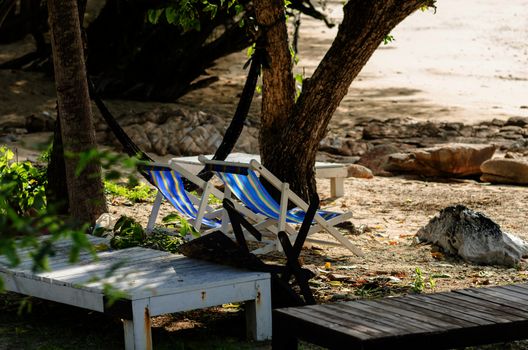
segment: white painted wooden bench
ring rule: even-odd
[[[348,176],[348,172],[346,166],[338,163],[316,162],[315,164],[316,178],[325,178],[330,179],[331,197],[340,197],[344,196],[344,179]],[[197,156],[188,156],[184,157],[180,157],[169,159],[169,165],[175,163],[183,167],[194,174],[196,174],[204,168]],[[260,155],[241,153],[232,153],[227,156],[226,161],[230,162],[249,163],[253,158],[259,162],[260,162]],[[205,155],[206,158],[212,158],[212,155]]]
[[[271,338],[271,312],[270,277],[268,273],[251,272],[205,262],[161,251],[137,247],[120,250],[98,252],[96,262],[89,253],[82,253],[78,262],[70,265],[68,258],[72,242],[66,240],[57,243],[57,254],[50,259],[51,272],[35,273],[31,272],[32,262],[26,251],[21,251],[23,258],[22,263],[16,267],[10,268],[3,257],[0,257],[0,276],[4,282],[7,290],[26,295],[32,296],[114,315],[124,320],[125,349],[152,349],[150,317],[163,314],[197,309],[234,302],[245,302],[248,337],[257,340],[266,340]],[[127,296],[109,307],[102,288],[108,283],[118,290],[125,292]],[[90,241],[94,244],[101,244],[108,241],[90,236]],[[109,277],[105,275],[117,264],[123,264]]]

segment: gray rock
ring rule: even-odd
[[[31,115],[26,117],[25,121],[26,127],[29,133],[49,131],[53,131],[55,126],[55,120],[49,112],[45,112],[38,115]]]
[[[518,116],[520,117],[512,117],[507,120],[505,124],[507,126],[514,126],[523,127],[528,125],[528,117],[522,117]]]
[[[384,169],[390,155],[401,151],[401,149],[396,146],[392,144],[382,144],[374,147],[363,154],[357,163],[370,169],[375,175],[385,176],[389,176],[392,174]]]
[[[225,118],[207,113],[180,108],[169,111],[152,111],[144,113],[118,116],[118,121],[132,140],[146,152],[151,152],[161,155],[171,154],[176,155],[193,155],[214,153],[222,141],[224,133],[230,123],[230,118]],[[256,127],[246,125],[235,147],[234,151],[249,153],[258,153],[258,131]],[[104,136],[97,140],[110,140],[117,145],[115,139],[107,128],[99,127],[98,130],[104,132]]]
[[[520,159],[499,159],[491,159],[485,162],[481,166],[482,173],[481,180],[485,182],[497,183],[514,184],[524,185],[528,184],[528,162]]]
[[[4,129],[5,130],[21,129],[26,127],[26,119],[25,117],[14,114],[9,114],[2,116],[0,119],[0,130]]]
[[[439,176],[460,177],[478,174],[481,173],[480,166],[483,162],[491,158],[495,150],[495,146],[491,145],[461,144],[446,144],[440,146],[422,149],[417,149],[407,153],[401,153],[390,155],[384,170],[392,172],[403,172],[416,174],[424,176]]]
[[[420,240],[437,245],[448,253],[455,254],[470,262],[478,264],[513,266],[519,263],[520,259],[528,255],[528,244],[519,238],[507,233],[503,233],[498,225],[483,214],[472,210],[462,205],[458,205],[445,208],[426,225],[419,230],[417,234]]]

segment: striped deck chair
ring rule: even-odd
[[[222,193],[214,188],[211,183],[204,181],[181,167],[174,165],[169,166],[152,163],[140,166],[145,172],[150,183],[156,187],[158,191],[147,225],[147,232],[151,232],[153,228],[157,218],[162,199],[165,199],[173,205],[179,215],[189,220],[194,228],[199,232],[206,233],[221,228],[221,223],[222,209],[216,210],[208,205],[209,194],[212,194],[222,199]],[[185,191],[182,176],[190,180],[202,189],[202,195],[198,198],[192,194]]]
[[[255,213],[262,215],[276,224],[277,232],[284,231],[290,234],[290,241],[295,239],[295,230],[289,225],[302,223],[309,205],[290,189],[288,183],[282,182],[256,160],[251,160],[249,164],[209,160],[201,155],[199,159],[209,171],[213,171],[225,184],[224,198],[230,198],[232,194],[236,197],[249,209]],[[324,230],[330,234],[338,241],[337,245],[342,245],[358,256],[363,256],[363,253],[338,231],[334,226],[352,217],[350,212],[340,213],[318,210],[314,217],[313,224],[307,235]],[[257,173],[281,192],[280,204],[271,196],[260,181]],[[325,244],[335,244],[335,243],[308,238],[307,241]],[[298,207],[288,210],[289,201]],[[277,240],[275,246],[277,250],[281,249]]]
[[[235,239],[227,213],[222,208],[216,209],[208,205],[209,194],[221,200],[223,199],[223,193],[217,189],[209,182],[205,181],[182,167],[175,164],[169,166],[153,163],[145,165],[141,166],[149,182],[156,187],[158,191],[148,222],[146,231],[151,232],[156,221],[161,203],[163,199],[169,201],[177,211],[179,215],[189,220],[196,231],[205,234],[218,230]],[[267,229],[272,223],[265,222],[262,217],[240,205],[236,205],[236,209],[252,222],[257,229]],[[185,191],[182,177],[194,183],[203,191],[199,198]],[[268,237],[259,240],[264,246],[258,247],[251,252],[255,254],[262,254],[271,250],[267,247],[272,243]],[[248,240],[255,240],[251,235]]]

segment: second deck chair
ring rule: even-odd
[[[261,164],[255,160],[251,160],[249,164],[210,160],[200,155],[199,160],[206,166],[207,170],[215,172],[225,184],[224,198],[229,198],[232,193],[250,210],[276,222],[278,231],[285,231],[291,235],[291,239],[295,239],[295,230],[288,224],[301,224],[309,205],[290,189],[288,183],[282,182]],[[351,213],[338,213],[318,210],[314,217],[313,224],[307,235],[324,230],[331,234],[339,243],[358,256],[363,256],[361,250],[355,246],[333,226],[344,221],[351,217]],[[281,193],[280,204],[271,196],[260,181],[257,173],[263,177]],[[325,244],[332,244],[332,242],[316,240],[309,238],[307,241]],[[290,201],[297,207],[288,211],[288,205]],[[276,248],[279,249],[279,244],[275,244]]]

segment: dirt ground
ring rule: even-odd
[[[478,0],[462,4],[455,0],[439,0],[437,14],[417,12],[394,30],[395,41],[379,49],[354,83],[336,113],[330,129],[345,128],[359,118],[413,118],[417,120],[476,122],[495,118],[504,119],[514,116],[528,116],[528,70],[528,47],[525,34],[528,29],[528,0],[516,0],[500,6],[492,0]],[[408,292],[418,267],[428,282],[431,277],[435,285],[426,286],[424,292],[520,282],[528,280],[527,264],[523,261],[517,268],[472,265],[459,259],[436,252],[431,246],[414,243],[414,234],[440,210],[452,204],[462,204],[487,215],[506,231],[528,240],[528,187],[491,185],[471,180],[444,180],[409,177],[376,177],[372,179],[346,179],[345,197],[329,198],[329,185],[324,179],[318,182],[323,208],[353,212],[354,230],[341,229],[366,255],[360,259],[343,248],[321,246],[303,250],[302,257],[305,264],[314,266],[320,273],[315,279],[313,287],[319,302],[392,295]],[[0,318],[0,348],[114,348],[119,346],[114,337],[120,337],[120,325],[94,315],[55,305],[36,303],[36,311],[64,320],[55,322],[61,327],[73,322],[67,339],[79,338],[86,316],[90,325],[85,333],[92,337],[104,334],[103,340],[63,347],[60,342],[28,344],[24,339],[28,334],[35,339],[61,337],[60,333],[38,315],[18,319],[11,296],[2,300],[4,313]],[[13,114],[25,116],[45,112],[54,113],[54,88],[50,80],[41,74],[15,71],[0,71],[0,119]],[[232,113],[244,79],[243,64],[246,54],[240,53],[223,58],[209,72],[220,77],[219,83],[185,96],[178,103],[228,116]],[[235,338],[242,334],[239,329],[226,329],[225,324],[240,327],[240,317],[223,313],[219,327],[215,319],[202,313],[159,318],[155,322],[155,341],[173,348],[221,348],[211,344],[189,345],[176,344],[173,339],[190,335],[191,343],[213,329],[214,336],[224,333]],[[329,29],[313,20],[303,19],[299,62],[296,69],[309,75],[330,44],[336,29]],[[118,201],[110,201],[110,212],[115,216],[126,214],[134,217],[144,224],[151,207],[150,203],[127,206]],[[115,114],[151,110],[160,104],[110,100],[109,105]],[[18,148],[21,156],[34,155],[31,146],[46,139],[50,134],[20,136],[18,141],[6,144]],[[0,63],[32,48],[30,39],[21,44],[0,46]],[[256,348],[258,345],[223,339],[224,348]],[[511,345],[501,345],[496,348],[528,349],[524,342]],[[333,18],[341,17],[336,3],[329,3]],[[260,98],[256,98],[251,112],[254,118],[258,115]],[[163,206],[161,215],[170,212],[169,206]],[[167,103],[163,108],[175,106]]]

